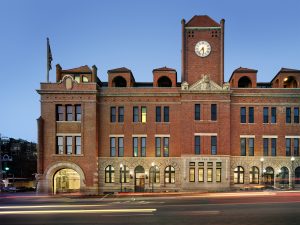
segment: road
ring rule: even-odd
[[[227,224],[234,225],[300,225],[300,192],[243,192],[239,193],[217,193],[195,194],[176,196],[163,196],[158,197],[148,196],[119,196],[112,198],[106,198],[58,197],[13,194],[0,195],[0,225],[37,225],[43,225],[56,224],[63,225],[70,224],[74,225],[95,224],[124,224],[128,225],[137,224],[191,225],[195,224],[208,225],[223,225]]]

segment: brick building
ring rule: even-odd
[[[300,96],[300,70],[282,68],[270,82],[266,83],[257,82],[257,70],[245,68],[237,68],[232,74],[228,82],[224,82],[224,19],[218,23],[207,16],[195,16],[189,21],[182,20],[182,61],[181,82],[177,81],[177,71],[166,67],[153,69],[153,83],[135,82],[132,71],[124,67],[108,70],[108,82],[103,82],[98,79],[96,65],[91,69],[87,66],[66,70],[62,69],[60,65],[56,65],[56,83],[42,83],[38,92],[41,96],[41,116],[38,120],[38,136],[39,148],[38,171],[40,175],[39,190],[51,193],[79,191],[89,193],[125,191],[157,191],[224,190],[262,185],[276,187],[293,187],[299,183],[300,175],[299,146],[300,131],[299,118]]]

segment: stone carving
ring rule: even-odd
[[[189,85],[185,80],[181,85],[181,90],[188,90],[189,89]]]
[[[71,90],[73,87],[73,83],[75,83],[75,82],[77,83],[74,79],[71,75],[65,75],[60,82],[61,83],[63,83],[64,81],[65,85],[65,86],[67,90]]]
[[[202,75],[202,79],[198,81],[189,87],[188,90],[195,91],[218,91],[227,90],[230,89],[226,86],[223,87],[223,88],[210,79],[210,76],[208,75]],[[182,87],[183,89],[183,84]]]

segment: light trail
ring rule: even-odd
[[[102,205],[31,205],[27,206],[0,206],[0,209],[18,209],[18,208],[22,209],[26,208],[24,209],[33,208],[65,208],[69,207],[71,208],[88,207],[93,207],[104,206]]]
[[[103,213],[152,213],[156,211],[156,209],[95,209],[93,210],[48,210],[30,211],[28,210],[24,211],[1,211],[0,214],[1,215],[22,214],[28,215],[35,214],[75,214],[80,213],[84,214]]]

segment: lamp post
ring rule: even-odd
[[[295,158],[293,155],[291,158],[292,167],[291,170],[291,187],[293,190],[294,186],[294,164]]]
[[[152,192],[154,192],[154,179],[156,178],[154,178],[156,170],[155,172],[155,165],[153,161],[151,165],[152,167],[152,172],[151,170],[152,174]]]
[[[263,180],[264,178],[264,167],[263,169],[264,158],[262,157],[260,158],[261,164],[261,184],[264,184]]]
[[[121,162],[120,167],[120,192],[122,192],[122,175],[123,165]]]

